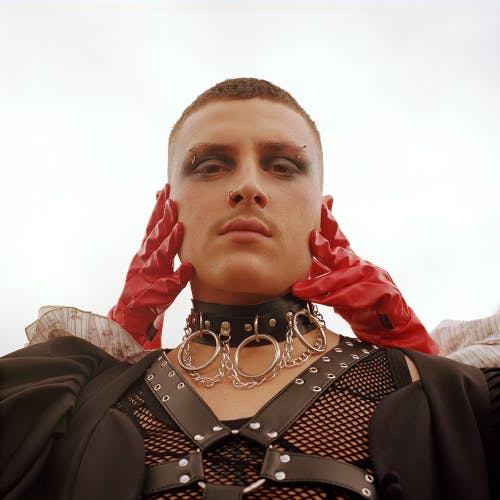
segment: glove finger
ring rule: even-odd
[[[356,266],[363,262],[351,249],[338,246],[332,248],[329,241],[320,233],[316,230],[313,230],[310,237],[310,249],[314,257],[316,257],[322,264],[327,266],[331,270]]]
[[[170,233],[161,243],[144,265],[144,270],[145,274],[150,276],[170,274],[173,270],[173,261],[175,256],[178,252],[182,243],[183,233],[183,227],[182,223],[176,223],[176,224]]]
[[[160,219],[144,241],[139,252],[138,253],[144,262],[156,251],[172,231],[177,221],[177,208],[174,201],[167,198],[164,209],[164,213],[161,219]]]
[[[293,293],[302,298],[323,304],[333,306],[339,304],[338,294],[343,293],[355,300],[357,296],[363,293],[362,290],[363,283],[375,282],[381,278],[377,273],[379,268],[363,261],[349,249],[337,248],[332,252],[333,258],[330,262],[332,269],[327,272],[320,275],[314,276],[305,281],[294,284],[292,288]]]
[[[163,185],[163,189],[160,189],[160,191],[156,191],[156,199],[158,199],[163,191],[168,199],[169,195],[170,197],[170,184],[166,183],[164,187]]]
[[[194,267],[189,263],[183,263],[176,271],[168,276],[164,276],[153,283],[139,295],[134,300],[136,307],[140,304],[140,308],[153,309],[158,315],[166,310],[189,281],[194,273]]]
[[[309,290],[309,284],[312,278],[322,276],[329,273],[331,270],[326,266],[315,258],[313,258],[311,265],[310,272],[310,276],[308,279],[294,283],[292,286],[292,293],[298,297],[308,299],[311,294]]]
[[[350,248],[338,247],[332,247],[329,241],[321,233],[316,230],[312,230],[310,237],[310,250],[313,256],[323,265],[332,270],[340,265],[346,266],[350,266],[354,265],[361,260]]]
[[[176,203],[172,199],[168,198],[166,201],[163,215],[159,222],[163,228],[164,226],[169,233],[173,227],[178,219],[178,212]]]
[[[398,289],[375,270],[375,266],[361,266],[338,270],[316,278],[312,278],[300,285],[297,291],[302,299],[307,295],[308,300],[335,307],[344,307],[357,310],[375,308],[378,314],[396,313],[399,317],[403,317],[403,310],[406,306]]]
[[[321,232],[328,240],[332,248],[339,246],[345,248],[351,248],[348,240],[340,229],[338,224],[335,218],[329,209],[324,205],[322,205],[321,218]]]
[[[330,268],[329,268],[316,259],[313,259],[311,266],[310,273],[310,277],[315,277],[320,276],[327,273],[331,271]]]
[[[145,241],[149,234],[158,222],[163,215],[165,203],[167,198],[165,188],[165,186],[160,192],[156,194],[156,202],[150,217],[147,224],[142,244]]]
[[[307,280],[294,283],[291,288],[293,295],[303,299],[326,305],[333,305],[332,300],[332,294],[334,294],[335,287],[336,285],[334,276],[330,273],[319,277],[314,277]]]
[[[177,270],[173,274],[181,287],[184,288],[191,279],[195,271],[193,266],[190,262],[186,262],[181,264]]]
[[[334,261],[334,256],[330,247],[330,243],[327,238],[321,234],[318,230],[313,230],[310,235],[309,244],[312,255],[322,263],[327,266],[331,268],[330,263]]]

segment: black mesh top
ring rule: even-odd
[[[373,472],[369,452],[368,432],[371,416],[381,400],[398,388],[411,382],[404,356],[398,351],[379,350],[373,353],[353,366],[335,381],[296,421],[274,445],[282,451],[299,452],[332,458],[355,465],[369,472]],[[139,428],[144,438],[147,465],[160,463],[192,453],[195,449],[191,441],[177,426],[157,401],[144,382],[138,381],[115,406],[130,417]],[[234,435],[220,444],[203,453],[203,465],[207,483],[246,486],[257,480],[265,453],[265,448],[238,435]],[[339,487],[309,483],[280,484],[267,481],[264,485],[244,497],[250,499],[334,499],[353,500],[362,497]],[[204,495],[197,483],[187,486],[148,496],[152,499],[200,499]],[[229,427],[236,429],[244,424],[245,420],[223,422]]]

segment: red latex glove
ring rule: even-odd
[[[147,227],[144,239],[138,252],[132,260],[127,274],[124,288],[118,302],[108,313],[108,317],[118,323],[140,343],[146,349],[153,349],[161,347],[161,335],[156,335],[157,330],[161,330],[163,319],[162,314],[174,300],[190,279],[194,270],[191,264],[183,263],[174,273],[173,266],[174,258],[181,246],[183,235],[183,226],[177,219],[177,209],[175,203],[169,197],[170,187],[167,183],[164,188],[157,196],[157,201]]]
[[[394,346],[405,347],[428,353],[437,354],[439,349],[414,312],[406,303],[402,295],[386,271],[360,258],[353,252],[347,239],[339,228],[337,222],[326,206],[322,205],[321,232],[313,230],[310,237],[310,248],[314,257],[312,266],[310,279],[295,283],[292,287],[292,293],[299,298],[325,305],[333,306],[334,310],[348,322],[356,335],[363,340],[381,346],[390,347]]]

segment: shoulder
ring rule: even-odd
[[[416,368],[422,388],[431,407],[437,412],[444,414],[466,408],[470,409],[481,426],[485,425],[489,418],[492,394],[491,386],[481,369],[443,357],[419,352],[408,349],[402,348],[400,350],[409,358]]]
[[[69,434],[69,439],[73,444],[79,439],[88,439],[96,425],[107,412],[112,402],[138,377],[145,371],[155,352],[133,365],[118,360],[89,342],[72,336],[63,336],[18,350],[0,359],[0,427],[2,431],[2,452],[0,456],[0,497],[26,498],[30,495],[16,496],[15,491],[38,487],[37,476],[33,471],[42,471],[55,442],[64,442],[64,436]],[[75,447],[71,447],[71,456],[78,458]]]
[[[107,353],[102,349],[85,340],[71,336],[65,336],[52,339],[42,343],[31,345],[0,358],[0,371],[15,372],[23,372],[29,369],[32,378],[40,380],[46,375],[50,375],[56,372],[66,373],[77,372],[84,372],[90,377],[116,365],[127,365]]]
[[[424,353],[405,348],[398,348],[398,350],[404,353],[405,357],[413,363],[421,380],[428,379],[438,374],[443,377],[447,377],[443,381],[450,379],[468,379],[472,381],[482,381],[481,384],[484,384],[484,376],[479,368],[441,356]],[[435,382],[440,383],[439,381],[434,379]]]

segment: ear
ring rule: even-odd
[[[334,198],[330,195],[324,195],[322,198],[322,204],[326,205],[330,211],[332,210]]]

